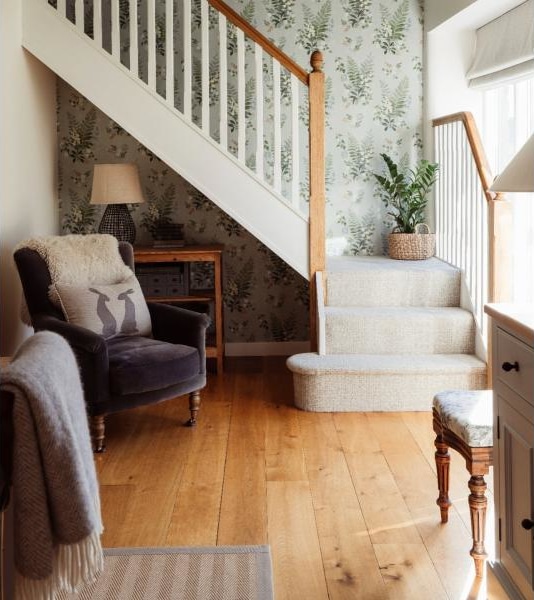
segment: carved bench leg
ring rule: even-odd
[[[444,441],[441,435],[438,434],[434,442],[436,449],[435,458],[437,471],[439,495],[436,501],[437,505],[440,507],[441,517],[441,523],[448,523],[448,511],[451,504],[448,493],[449,487],[450,455],[448,451],[448,446]]]
[[[200,393],[198,390],[190,393],[189,396],[189,409],[190,407],[191,418],[186,422],[186,426],[194,426],[196,423],[196,419],[200,406]]]
[[[105,446],[104,442],[105,438],[105,415],[99,415],[97,416],[90,416],[90,430],[93,449],[94,453],[100,453],[105,451]]]
[[[486,518],[487,500],[485,493],[487,486],[483,476],[481,475],[472,475],[469,481],[469,488],[471,492],[469,499],[473,544],[470,553],[475,562],[476,577],[483,577],[484,565],[487,556],[484,545]]]

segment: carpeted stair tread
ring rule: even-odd
[[[398,374],[421,374],[426,376],[434,371],[459,372],[469,371],[473,369],[482,369],[486,372],[486,363],[473,354],[443,354],[421,355],[394,355],[356,354],[320,355],[316,353],[300,353],[287,358],[287,366],[291,371],[303,374],[344,373],[351,373],[356,371],[382,375],[387,373]]]
[[[424,261],[398,261],[383,257],[337,257],[328,259],[326,278],[326,305],[334,306],[458,306],[460,302],[460,271],[444,262],[434,258]]]
[[[433,395],[445,389],[484,389],[486,385],[486,363],[473,355],[426,355],[420,356],[398,355],[322,355],[307,353],[290,357],[286,363],[293,373],[295,405],[303,410],[319,412],[376,411],[431,411]]]
[[[464,309],[452,307],[341,307],[325,307],[326,353],[331,354],[348,354],[353,353],[376,354],[458,354],[463,353],[470,354],[474,352],[475,326],[472,314]]]

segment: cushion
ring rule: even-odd
[[[493,447],[493,396],[491,390],[479,390],[473,391],[453,390],[438,393],[434,396],[433,406],[440,416],[443,427],[450,430],[463,440],[469,447]]]
[[[134,335],[151,336],[151,320],[146,302],[136,277],[133,276],[120,283],[108,284],[77,285],[57,283],[51,286],[52,295],[56,296],[67,321],[109,338],[119,335],[124,336]]]
[[[174,344],[144,337],[134,336],[130,337],[116,337],[108,341],[108,350],[110,370],[110,387],[112,394],[120,395],[135,394],[162,389],[176,384],[196,376],[200,373],[200,357],[196,348],[178,344]]]

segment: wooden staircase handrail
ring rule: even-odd
[[[286,54],[280,49],[222,0],[208,0],[209,4],[221,13],[232,23],[246,34],[251,39],[260,45],[264,50],[267,53],[279,62],[299,79],[303,84],[308,85],[308,73]]]
[[[492,186],[493,178],[489,164],[475,120],[471,112],[464,111],[455,113],[438,118],[432,120],[432,126],[435,127],[444,125],[455,122],[462,122],[465,130],[475,162],[484,193],[488,202],[503,199],[501,194],[492,192],[488,189]]]
[[[504,194],[490,191],[493,180],[491,171],[478,129],[472,113],[465,111],[444,116],[432,120],[432,126],[436,127],[455,122],[462,122],[465,130],[488,206],[489,267],[488,302],[509,302],[512,296],[510,248],[511,248],[511,204],[507,202]]]

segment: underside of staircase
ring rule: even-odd
[[[423,261],[401,261],[380,257],[341,257],[330,259],[323,277],[324,295],[318,289],[319,352],[294,355],[288,359],[288,367],[293,372],[295,403],[299,408],[310,411],[409,411],[430,410],[433,394],[448,389],[484,389],[486,385],[486,362],[475,355],[476,325],[472,313],[460,307],[461,271],[436,258]]]

